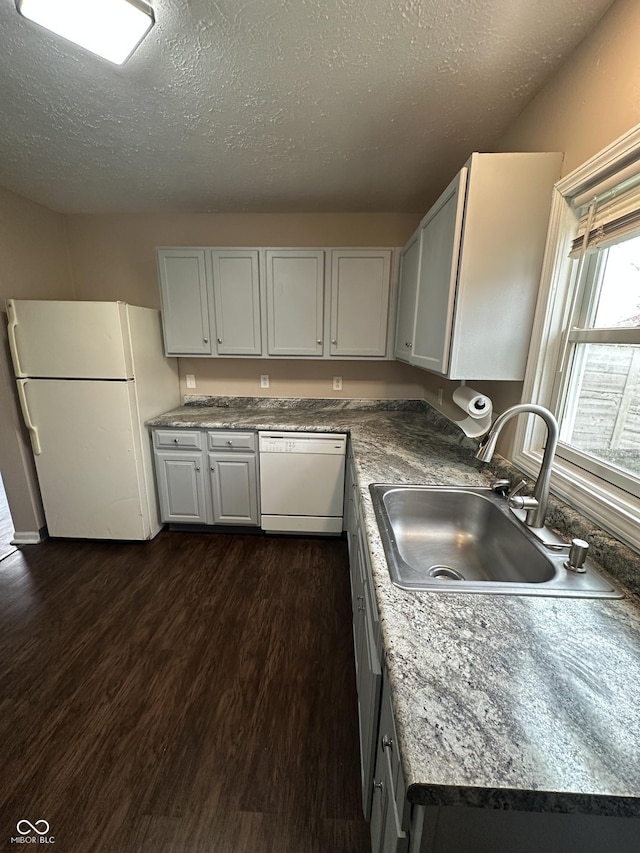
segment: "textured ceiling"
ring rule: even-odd
[[[40,29],[17,14],[13,0],[0,0],[0,185],[62,212],[223,211],[420,211],[473,150],[490,150],[504,129],[601,16],[611,0],[225,0],[154,0],[157,24],[126,66],[115,67]]]

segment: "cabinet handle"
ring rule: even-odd
[[[382,793],[384,789],[384,785],[383,782],[376,782],[374,778],[373,785],[374,793],[375,795],[375,789],[379,789]]]
[[[381,743],[382,747],[383,750],[388,748],[391,749],[393,745],[393,740],[386,735],[383,735]]]
[[[361,595],[357,595],[357,599],[360,603],[358,606],[358,611],[364,611],[364,597]]]

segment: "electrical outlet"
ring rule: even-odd
[[[270,388],[269,387],[269,375],[265,374],[261,375],[260,376],[260,387],[264,389]]]
[[[195,375],[193,374],[186,374],[186,387],[189,389],[195,389],[196,387],[196,382]]]
[[[334,376],[333,379],[333,390],[337,391],[341,391],[342,389],[342,377],[340,376]]]

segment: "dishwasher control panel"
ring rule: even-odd
[[[346,434],[287,432],[277,432],[259,432],[259,452],[264,453],[283,453],[341,455],[346,454]]]

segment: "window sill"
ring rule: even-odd
[[[571,507],[577,510],[636,552],[640,552],[640,509],[636,500],[627,493],[594,477],[582,469],[556,457],[554,463],[551,479],[551,492]],[[538,476],[542,457],[542,452],[522,451],[514,454],[512,462],[515,466],[534,479]]]

